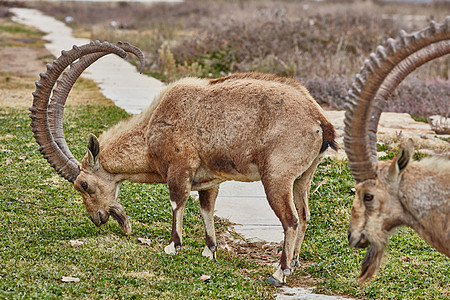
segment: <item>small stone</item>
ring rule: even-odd
[[[138,239],[141,243],[146,244],[150,246],[151,246],[151,241],[150,239],[142,238],[138,238]]]
[[[63,281],[61,282],[74,282],[76,283],[80,281],[80,279],[76,277],[64,276],[63,276],[61,280]]]
[[[71,247],[75,248],[79,246],[84,244],[84,242],[76,240],[71,240],[70,243],[71,243]]]

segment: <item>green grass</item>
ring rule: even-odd
[[[0,18],[0,46],[16,46],[37,47],[41,47],[45,43],[42,39],[43,33],[34,28],[19,24],[13,22],[4,18]]]
[[[0,240],[0,298],[178,298],[189,299],[206,298],[263,299],[272,297],[278,291],[264,282],[271,269],[244,258],[239,258],[221,250],[216,261],[211,261],[199,256],[204,246],[203,227],[197,201],[191,199],[187,204],[184,221],[184,248],[176,257],[162,254],[170,236],[171,218],[168,190],[165,185],[151,185],[124,183],[121,190],[120,199],[132,221],[133,233],[128,237],[124,236],[116,222],[112,221],[99,228],[95,227],[87,217],[80,196],[69,183],[59,177],[39,153],[31,133],[27,111],[14,109],[0,109],[0,225],[2,229]],[[392,238],[382,266],[375,279],[361,288],[355,282],[365,250],[348,249],[346,233],[353,196],[351,190],[353,182],[345,161],[327,159],[318,167],[311,190],[319,189],[310,196],[311,216],[300,258],[313,262],[306,269],[296,271],[287,281],[297,285],[306,272],[317,279],[316,290],[321,293],[351,295],[355,297],[371,299],[450,299],[450,260],[435,250],[418,237],[412,230],[402,227]],[[82,106],[67,106],[64,126],[67,140],[75,156],[80,159],[86,150],[86,137],[89,132],[96,134],[127,116],[124,111],[113,106]],[[62,283],[62,276],[80,277],[79,283]],[[84,244],[76,248],[70,247],[70,240],[82,240]],[[205,284],[198,279],[202,274],[211,275],[211,280]],[[151,246],[138,243],[139,237],[151,239]]]
[[[11,33],[16,34],[33,35],[35,32],[25,27],[15,23],[10,23],[12,24],[0,24],[0,31],[8,32]]]
[[[0,225],[2,229],[0,240],[0,298],[200,298],[269,298],[273,288],[264,284],[264,277],[269,275],[266,268],[261,267],[252,262],[220,252],[217,261],[210,261],[200,256],[204,246],[202,223],[197,201],[189,200],[185,214],[185,235],[183,251],[174,257],[163,254],[163,248],[167,243],[170,236],[171,216],[167,188],[163,185],[124,184],[120,198],[133,222],[133,234],[129,237],[124,236],[116,222],[112,221],[99,228],[95,227],[87,217],[80,196],[68,182],[58,176],[38,152],[29,125],[30,121],[27,111],[0,108],[0,126],[2,130],[0,137]],[[88,131],[98,134],[101,129],[127,116],[124,111],[115,107],[80,106],[67,108],[65,126],[67,139],[74,155],[80,159],[86,150],[85,141]],[[71,276],[80,278],[79,283],[62,283],[61,276]],[[151,247],[137,242],[139,237],[152,239]],[[76,248],[70,247],[70,240],[82,240],[84,244]],[[200,281],[199,277],[204,274],[211,275],[211,280],[206,283]]]

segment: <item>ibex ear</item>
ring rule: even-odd
[[[389,178],[391,181],[396,180],[401,173],[405,170],[414,152],[414,147],[413,143],[411,139],[409,139],[406,145],[401,147],[398,155],[392,162],[389,168]]]
[[[88,159],[89,163],[94,170],[98,170],[99,166],[98,158],[100,150],[100,148],[98,140],[95,135],[91,134],[89,134],[88,139],[88,152],[87,150]]]

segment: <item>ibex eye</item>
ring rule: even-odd
[[[366,193],[365,195],[364,193],[364,198],[362,199],[366,202],[369,202],[373,200],[374,196],[371,194]]]
[[[87,182],[83,182],[82,181],[81,186],[85,191],[88,189],[88,185]]]

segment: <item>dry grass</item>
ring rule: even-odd
[[[28,76],[20,76],[10,73],[0,73],[0,81],[2,88],[0,91],[0,107],[7,108],[20,108],[25,109],[31,106],[33,100],[32,93],[35,89],[34,82],[37,78]],[[67,103],[71,105],[99,105],[104,106],[111,105],[114,103],[102,94],[97,86],[90,80],[79,78],[68,98]]]

